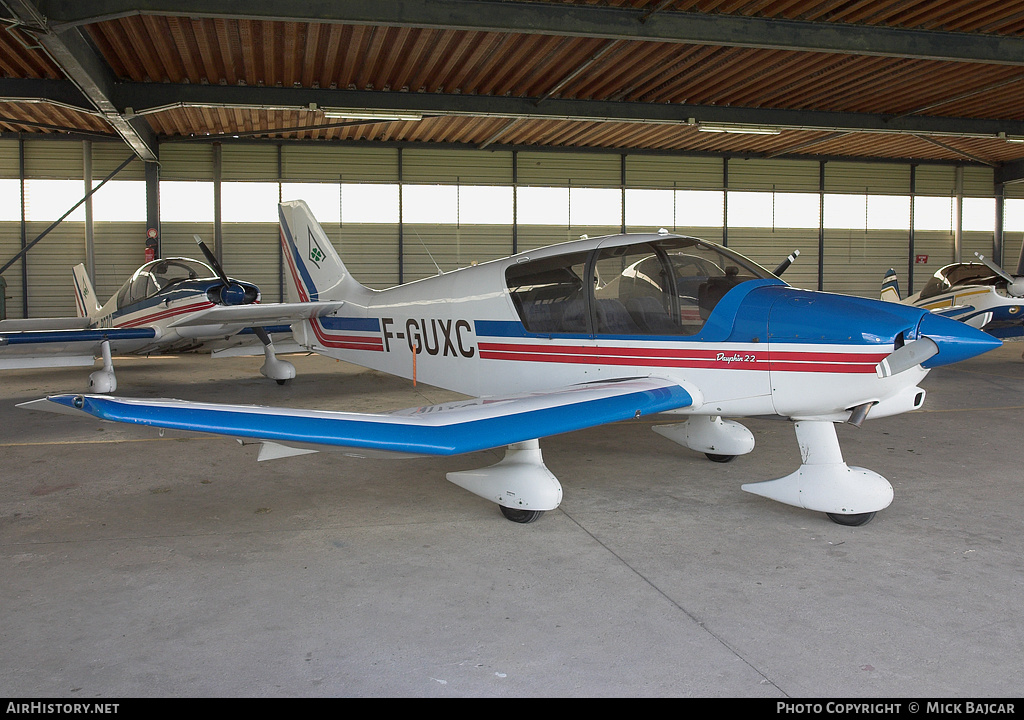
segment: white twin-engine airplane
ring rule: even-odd
[[[892,502],[893,488],[882,475],[844,463],[834,424],[901,413],[921,407],[925,393],[918,385],[931,368],[978,355],[1002,343],[971,327],[916,308],[793,288],[751,261],[717,244],[667,233],[616,235],[555,245],[380,291],[364,288],[349,273],[303,201],[280,205],[281,239],[288,266],[290,302],[344,301],[339,313],[293,325],[294,339],[312,351],[470,395],[475,399],[385,414],[370,414],[66,394],[25,403],[30,408],[91,415],[108,420],[261,440],[260,460],[333,447],[358,456],[380,452],[419,455],[451,455],[507,446],[504,459],[489,468],[447,474],[450,481],[498,504],[508,519],[525,524],[559,505],[563,489],[544,464],[538,440],[546,436],[657,413],[674,415],[680,421],[655,428],[661,435],[721,462],[754,449],[753,433],[725,416],[777,415],[794,421],[803,464],[786,477],[742,485],[745,491],[825,514],[842,525],[861,525]]]
[[[229,278],[199,236],[196,240],[210,264],[179,257],[153,260],[141,266],[103,306],[99,304],[83,263],[73,270],[78,317],[0,321],[0,369],[75,366],[91,366],[99,356],[104,367],[90,374],[89,389],[101,393],[113,392],[117,385],[111,356],[129,354],[143,355],[218,349],[230,354],[232,348],[250,344],[241,332],[250,327],[262,343],[266,361],[260,372],[282,384],[296,375],[294,365],[276,357],[275,347],[267,329],[288,324],[294,321],[329,313],[343,306],[342,302],[260,304],[260,291],[256,285]]]
[[[883,278],[880,296],[882,300],[907,304],[964,322],[1003,340],[1024,340],[1024,246],[1022,248],[1016,275],[1011,275],[990,259],[975,253],[980,262],[954,263],[938,269],[920,291],[906,298],[901,298],[897,274],[890,268]]]

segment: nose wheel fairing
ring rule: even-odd
[[[848,466],[843,459],[834,424],[829,421],[797,421],[795,426],[802,462],[798,469],[784,478],[745,484],[740,487],[745,491],[797,507],[838,516],[866,516],[890,506],[893,498],[893,488],[884,477],[868,469]]]

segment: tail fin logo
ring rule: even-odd
[[[327,257],[315,238],[312,228],[307,227],[308,239],[308,259],[315,264],[318,269],[320,269],[320,264]]]

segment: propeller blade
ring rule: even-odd
[[[979,253],[975,252],[976,257],[991,270],[1007,282],[1007,293],[1015,297],[1021,297],[1024,293],[1024,277],[1019,276],[1015,277],[1006,272],[992,261]]]
[[[974,252],[975,256],[991,270],[1009,283],[1013,283],[1014,279],[1010,274],[1005,271],[999,266],[989,259],[977,252]]]
[[[800,254],[800,250],[797,249],[778,265],[773,272],[774,275],[779,276],[793,263]]]
[[[226,287],[229,283],[229,280],[216,257],[209,249],[198,235],[193,235],[194,238],[208,262],[218,275]]]
[[[889,377],[910,369],[928,360],[939,352],[939,347],[936,342],[926,336],[919,339],[909,342],[891,353],[876,366],[876,374],[881,378]]]

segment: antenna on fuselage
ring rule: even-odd
[[[414,231],[420,243],[423,247],[431,261],[435,266],[438,275],[444,274],[444,272],[437,263],[430,252],[429,249],[423,241],[417,232]]]

